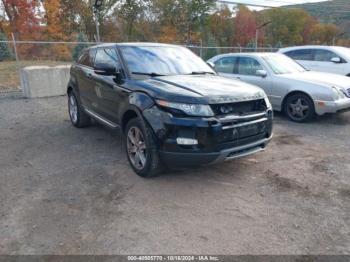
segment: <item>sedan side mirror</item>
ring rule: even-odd
[[[336,63],[341,63],[342,62],[340,58],[338,57],[333,57],[332,59],[331,57],[331,62]]]
[[[98,63],[100,64],[96,64],[94,68],[94,72],[99,75],[103,75],[108,76],[115,75],[117,74],[117,70],[115,65],[106,63]]]
[[[264,78],[267,76],[267,71],[263,70],[257,70],[256,73],[257,76],[260,76]]]

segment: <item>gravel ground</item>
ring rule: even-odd
[[[128,165],[121,140],[121,134],[97,125],[84,129],[77,129],[71,126],[66,109],[66,97],[27,100],[18,95],[11,94],[0,96],[0,254],[204,254],[350,254],[350,139],[350,113],[322,117],[310,124],[298,124],[290,122],[280,115],[275,117],[275,137],[266,151],[250,157],[210,166],[173,172],[153,179],[143,179],[136,176]]]

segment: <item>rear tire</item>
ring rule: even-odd
[[[289,119],[295,122],[308,122],[312,120],[315,116],[315,111],[314,104],[313,100],[309,98],[310,97],[305,94],[301,93],[297,93],[288,97],[285,103],[284,107],[284,111],[286,115],[287,115]]]
[[[153,131],[142,119],[138,118],[133,118],[128,122],[126,127],[124,139],[126,152],[127,154],[128,160],[135,173],[140,176],[145,178],[152,177],[159,175],[163,170],[163,165],[160,160],[157,146],[157,142]]]
[[[71,122],[74,126],[78,128],[82,128],[88,126],[90,123],[91,118],[87,115],[82,107],[73,91],[72,91],[68,93],[68,110]]]

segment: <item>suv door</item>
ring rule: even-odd
[[[120,106],[122,101],[126,101],[128,94],[127,89],[123,88],[121,83],[118,82],[115,75],[108,76],[104,75],[99,75],[95,73],[94,75],[95,85],[95,89],[97,97],[98,109],[97,113],[113,123],[119,124],[119,112]],[[113,66],[117,70],[121,71],[121,65],[119,56],[116,48],[101,48],[97,50],[95,61],[95,65],[100,64],[107,64]]]
[[[309,49],[299,49],[287,52],[284,54],[295,60],[300,64],[306,68],[306,69],[314,71],[316,70],[315,67],[314,55],[313,49],[307,48]]]
[[[85,50],[79,58],[77,63],[74,67],[76,72],[79,91],[81,101],[83,105],[89,108],[92,108],[97,105],[94,103],[95,99],[94,85],[93,76],[94,73],[93,66],[95,54],[96,51],[93,49]]]
[[[259,70],[263,70],[267,72],[268,72],[255,58],[240,56],[238,60],[237,66],[236,77],[237,77],[243,81],[260,87],[264,90],[267,95],[271,94],[272,85],[271,87],[271,77],[268,75],[264,77],[257,74],[258,69]]]
[[[344,64],[345,60],[335,53],[329,50],[323,49],[315,49],[314,52],[314,58],[315,62],[314,66],[314,70],[324,72],[345,75],[345,69]],[[339,58],[340,62],[338,63],[330,61],[334,58]]]

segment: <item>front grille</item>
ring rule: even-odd
[[[347,91],[347,97],[349,97],[350,99],[350,88],[348,88]]]
[[[214,104],[210,106],[215,114],[216,115],[220,116],[232,114],[239,115],[245,115],[254,113],[258,112],[262,112],[266,110],[267,108],[266,104],[264,99],[258,99],[260,100],[256,100],[248,101],[231,103],[219,104]]]
[[[222,135],[217,138],[219,143],[223,143],[233,141],[238,141],[242,139],[246,139],[247,138],[257,136],[255,135],[265,134],[267,130],[266,121],[260,121],[262,122],[254,123],[244,126],[239,126],[235,128],[225,129],[222,131]]]

